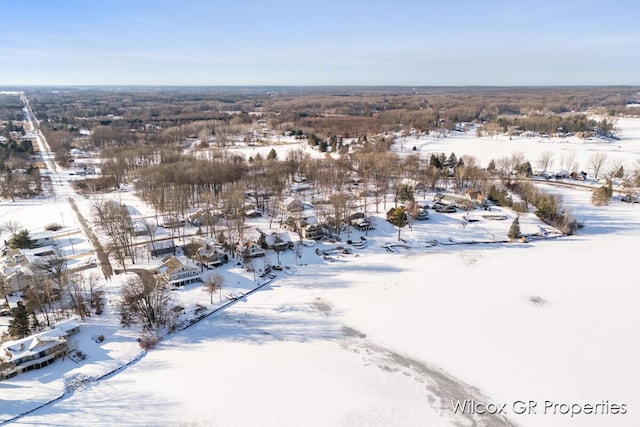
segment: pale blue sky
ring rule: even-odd
[[[640,84],[640,3],[634,1],[563,0],[463,0],[419,1],[397,0],[247,1],[145,0],[31,0],[27,2],[0,0],[0,86],[19,85],[364,85],[580,85]]]

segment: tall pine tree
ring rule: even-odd
[[[9,327],[9,333],[12,338],[16,339],[20,339],[30,335],[32,331],[31,327],[31,323],[29,313],[26,308],[23,304],[19,303],[17,308],[13,309],[12,312],[13,318],[10,322]]]
[[[509,239],[516,239],[520,236],[521,232],[520,231],[519,218],[517,215],[516,217],[512,223],[510,228],[508,234]]]

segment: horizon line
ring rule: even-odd
[[[523,84],[515,85],[475,84],[465,84],[457,85],[453,84],[441,85],[384,84],[375,85],[369,84],[251,84],[131,84],[112,84],[107,84],[0,84],[0,89],[21,88],[134,88],[405,88],[409,89],[426,88],[619,88],[632,88],[636,87],[640,88],[640,84]]]

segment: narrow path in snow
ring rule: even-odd
[[[453,409],[454,402],[463,402],[470,399],[480,402],[489,402],[488,398],[480,393],[478,389],[452,377],[443,371],[370,342],[366,338],[365,334],[352,328],[344,326],[343,331],[346,337],[342,346],[346,350],[360,354],[364,362],[376,366],[392,375],[404,375],[412,378],[417,382],[422,384],[430,395],[429,402],[431,406],[441,412],[445,419],[454,418],[454,425],[464,425],[492,427],[510,427],[516,425],[502,415],[490,414],[455,413]]]
[[[82,227],[85,234],[89,239],[91,241],[96,253],[97,258],[105,279],[109,279],[113,274],[113,270],[108,256],[99,240],[78,208],[73,199],[69,198],[69,202],[78,219],[78,220]]]

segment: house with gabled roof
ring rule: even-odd
[[[266,255],[264,250],[256,241],[246,240],[244,243],[240,244],[236,247],[236,251],[241,257],[250,258],[261,257]]]
[[[70,319],[56,324],[49,330],[17,340],[5,342],[0,345],[0,380],[12,377],[20,373],[42,368],[52,363],[57,359],[66,355],[69,350],[68,337],[79,331],[80,324],[74,319]]]
[[[296,218],[289,216],[282,224],[282,226],[290,230],[299,234],[302,238],[314,240],[322,238],[325,233],[322,226],[318,224],[316,218],[311,216],[302,218]]]
[[[256,229],[260,234],[258,239],[258,243],[265,249],[272,249],[278,251],[286,250],[293,247],[293,242],[292,242],[288,232],[278,232],[280,233],[273,232],[269,234],[265,232],[259,228]]]
[[[158,273],[160,277],[170,288],[175,289],[189,284],[196,283],[201,281],[200,268],[183,257],[169,256],[164,260],[162,264],[158,269]]]
[[[214,268],[222,265],[228,262],[228,255],[222,250],[218,247],[214,245],[208,244],[198,249],[198,260],[200,264],[204,267],[208,269]]]
[[[33,251],[24,249],[12,249],[8,251],[0,264],[0,275],[4,280],[6,287],[8,293],[18,292],[30,286],[34,271],[39,268],[36,255]]]
[[[482,191],[474,189],[467,189],[463,194],[465,198],[470,200],[474,202],[481,203],[483,202],[485,198],[482,192]]]

